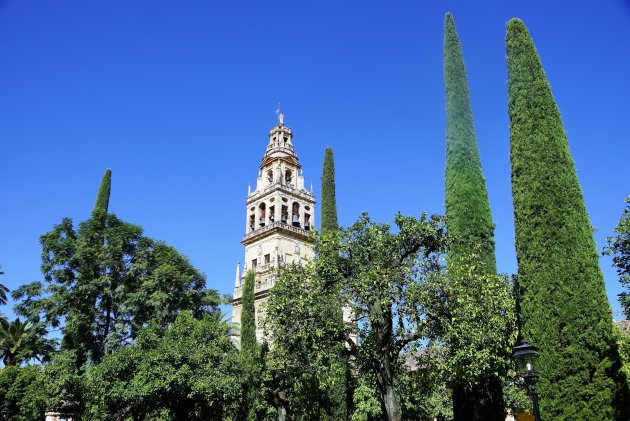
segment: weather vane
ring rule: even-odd
[[[280,103],[278,103],[276,110],[277,118],[278,116],[278,121],[279,125],[283,125],[284,123],[284,114],[281,112],[280,107]]]

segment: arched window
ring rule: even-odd
[[[288,220],[288,206],[284,205],[282,205],[281,210],[281,222],[286,224]]]
[[[300,226],[299,215],[299,207],[300,207],[298,202],[293,202],[292,209],[292,225],[298,227]]]
[[[287,169],[285,173],[285,182],[287,186],[292,186],[292,171]]]
[[[266,218],[265,220],[266,214],[266,207],[265,203],[261,203],[259,206],[259,224],[260,226],[264,226],[265,224]]]
[[[310,222],[310,214],[305,213],[304,218],[304,229],[306,230],[310,230],[311,223]]]
[[[267,180],[270,182],[268,183],[273,183],[273,169],[272,171],[271,169],[267,171]]]

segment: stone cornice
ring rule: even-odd
[[[280,232],[291,237],[298,239],[305,242],[310,242],[309,231],[304,229],[292,226],[285,223],[276,221],[245,235],[241,242],[245,246],[264,238]]]
[[[296,188],[291,188],[280,183],[276,182],[276,183],[270,185],[262,191],[256,191],[250,194],[247,198],[246,204],[249,205],[254,202],[267,195],[276,191],[279,191],[286,194],[290,196],[296,197],[310,203],[314,205],[316,203],[314,197],[311,193],[304,189],[299,190]]]

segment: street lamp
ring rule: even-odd
[[[520,375],[529,387],[530,392],[533,403],[534,416],[536,421],[541,421],[538,403],[538,397],[536,388],[536,384],[538,380],[537,361],[539,354],[539,349],[523,340],[520,345],[514,348],[514,355],[516,359],[518,370]]]
[[[6,406],[1,410],[0,411],[0,420],[3,421],[8,421],[12,413],[8,406]]]

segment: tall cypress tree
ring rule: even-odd
[[[322,184],[321,191],[321,229],[322,233],[330,232],[339,229],[338,224],[336,202],[334,156],[333,151],[331,147],[327,147],[325,151],[321,180]],[[335,419],[344,420],[347,416],[348,410],[352,405],[352,399],[351,376],[349,364],[346,357],[342,355],[344,345],[340,344],[338,349],[339,355],[334,356],[331,363],[342,369],[345,374],[339,378],[335,380],[330,395],[330,399],[333,407],[332,414]],[[341,324],[343,324],[343,312],[338,300],[334,298],[337,295],[333,293],[330,298],[330,304],[329,309],[330,314],[325,317],[331,317]]]
[[[70,310],[66,320],[62,342],[62,347],[67,349],[76,350],[77,356],[76,364],[79,368],[90,358],[95,362],[100,362],[102,357],[98,341],[92,330],[92,325],[94,318],[97,291],[89,286],[107,270],[99,266],[96,258],[82,259],[78,271],[77,286],[86,290],[80,302],[75,303],[75,307]],[[107,168],[101,180],[92,214],[92,222],[94,222],[94,233],[85,239],[85,240],[94,256],[99,255],[103,247],[111,188],[111,170]],[[103,335],[107,337],[109,330],[109,325]],[[108,315],[111,310],[108,306]]]
[[[446,13],[444,25],[444,75],[446,94],[446,172],[445,203],[449,235],[453,240],[449,248],[448,257],[449,264],[453,264],[476,249],[483,264],[483,270],[492,273],[496,273],[494,229],[486,184],[483,176],[479,152],[476,139],[465,66],[460,42],[452,14]],[[505,419],[501,382],[498,376],[493,377],[474,379],[475,387],[466,387],[461,379],[455,379],[453,383],[454,420],[501,420]]]
[[[255,419],[256,408],[255,409],[260,381],[259,377],[260,369],[258,365],[259,345],[256,340],[255,290],[255,275],[253,270],[249,270],[246,274],[243,285],[241,303],[241,321],[240,332],[241,330],[240,347],[241,359],[247,377],[246,382],[245,404],[242,410],[241,418],[250,420]]]
[[[522,292],[520,298],[522,333],[525,339],[541,348],[539,388],[542,418],[552,420],[597,420],[628,419],[621,411],[625,392],[619,377],[619,357],[613,336],[611,314],[592,230],[561,118],[537,52],[527,29],[521,20],[513,19],[507,25],[506,43],[508,74],[508,100],[510,124],[510,151],[519,281]]]
[[[241,332],[241,353],[247,356],[252,356],[257,348],[256,335],[255,307],[254,302],[254,282],[255,276],[253,270],[249,270],[244,279],[241,302],[241,324],[240,328]]]
[[[94,208],[95,213],[99,208],[106,213],[108,212],[108,208],[109,204],[111,187],[111,170],[107,169],[104,174],[101,181],[97,195],[97,197]]]
[[[326,147],[322,175],[322,184],[321,215],[321,228],[322,232],[338,229],[335,186],[335,176],[334,157],[332,148]]]
[[[468,87],[466,71],[460,42],[452,15],[448,12],[445,17],[444,32],[444,74],[446,93],[446,174],[445,203],[449,234],[455,239],[449,250],[449,260],[455,259],[470,252],[474,247],[479,247],[479,253],[488,271],[496,273],[494,229],[486,184],[483,176],[479,152],[476,139]]]

